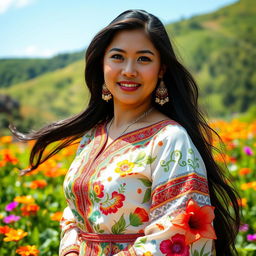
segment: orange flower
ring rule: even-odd
[[[31,182],[30,187],[31,189],[44,188],[47,184],[48,183],[44,180],[35,180]]]
[[[14,201],[17,202],[25,204],[31,204],[35,202],[34,198],[30,195],[26,195],[28,196],[18,196],[14,198]]]
[[[25,246],[20,246],[16,251],[16,253],[22,256],[38,256],[39,252],[39,249],[38,251],[35,245],[29,246],[31,245],[27,245]]]
[[[11,231],[13,229],[11,228],[10,227],[6,225],[7,226],[0,226],[0,234],[5,234]]]
[[[185,213],[182,213],[178,215],[172,220],[170,221],[172,222],[174,226],[179,227],[185,230],[185,241],[187,245],[192,243],[198,240],[203,237],[203,238],[216,239],[216,235],[214,230],[211,224],[215,216],[214,215],[214,207],[206,205],[206,206],[201,207],[192,199],[190,199],[187,203]]]
[[[247,199],[246,198],[242,198],[238,200],[239,207],[240,206],[245,207],[247,206]]]
[[[26,236],[27,236],[28,233],[23,231],[22,229],[18,229],[18,230],[13,229],[11,230],[7,233],[4,235],[7,236],[3,239],[5,242],[14,241],[16,242],[20,240]]]
[[[239,174],[242,175],[246,175],[252,172],[250,168],[242,168],[239,170]]]
[[[28,204],[30,205],[26,205],[21,208],[22,214],[22,216],[26,216],[35,215],[40,208],[37,204]]]
[[[241,184],[241,189],[243,190],[247,190],[251,188],[255,190],[256,190],[256,181],[252,181],[254,182],[250,182]]]
[[[2,136],[0,139],[0,143],[7,144],[11,143],[12,141],[12,137],[10,136]]]
[[[18,162],[18,160],[9,149],[4,149],[3,151],[2,149],[1,155],[3,155],[2,163],[6,164],[8,163],[12,163],[10,164],[16,165]]]
[[[62,212],[58,211],[60,212],[55,212],[55,213],[51,215],[51,220],[56,221],[60,221],[63,215],[63,212]]]

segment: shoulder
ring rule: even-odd
[[[170,119],[169,119],[167,120],[166,120],[165,124],[163,127],[159,132],[158,137],[165,140],[169,141],[184,140],[190,140],[190,137],[186,129],[181,125],[175,121]]]

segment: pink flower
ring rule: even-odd
[[[243,149],[245,153],[249,156],[253,155],[253,151],[252,150],[249,146],[245,146]]]
[[[20,218],[20,216],[12,215],[8,215],[10,216],[6,216],[3,220],[3,222],[7,224],[18,221]]]
[[[11,211],[17,207],[19,203],[17,202],[12,202],[8,204],[5,208],[6,211]]]
[[[242,224],[241,226],[240,224],[239,230],[240,232],[244,232],[248,231],[249,227],[249,225],[247,224]]]
[[[251,241],[255,242],[256,240],[256,234],[248,234],[247,236],[247,240],[250,241]]]
[[[165,240],[160,243],[160,251],[167,256],[189,256],[189,247],[185,242],[185,236],[180,234],[177,234],[173,236],[168,240]]]

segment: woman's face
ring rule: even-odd
[[[103,64],[104,76],[105,84],[113,96],[114,103],[118,103],[123,105],[138,106],[142,104],[150,105],[152,94],[156,86],[158,80],[163,74],[163,70],[161,69],[160,56],[158,51],[142,30],[125,30],[117,33],[108,47],[105,52]]]

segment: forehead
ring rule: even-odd
[[[155,53],[158,53],[157,49],[155,48],[153,44],[150,40],[149,38],[143,30],[123,30],[125,31],[120,31],[116,33],[111,42],[107,48],[106,51],[110,50],[112,48],[118,48],[122,49],[126,51],[136,51],[149,49]]]

